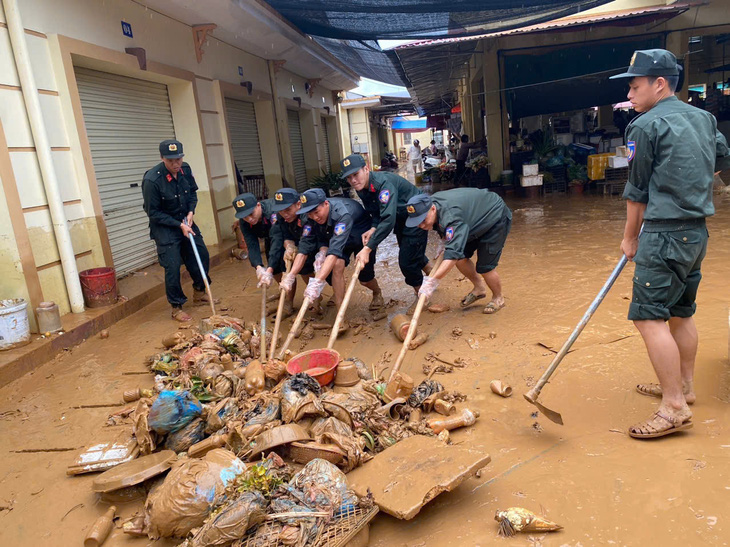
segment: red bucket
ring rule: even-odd
[[[321,386],[326,386],[334,380],[336,368],[340,360],[340,356],[337,351],[328,349],[316,349],[303,352],[291,358],[287,365],[287,372],[292,375],[303,372],[308,374],[318,381]]]
[[[107,306],[116,303],[117,299],[117,290],[116,277],[114,268],[103,267],[86,270],[79,273],[80,281],[86,307],[93,308]]]

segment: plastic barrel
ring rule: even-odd
[[[14,299],[0,300],[0,350],[7,350],[24,345],[30,342],[30,332],[27,311],[27,303],[23,298]]]
[[[114,304],[117,300],[117,288],[115,271],[113,268],[104,267],[81,271],[79,274],[85,305],[90,308],[101,307]]]

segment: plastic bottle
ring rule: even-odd
[[[123,398],[124,402],[133,402],[138,400],[141,398],[148,398],[154,396],[154,390],[135,388],[137,389],[127,390],[123,392]]]
[[[106,513],[95,521],[90,531],[87,535],[84,541],[84,547],[98,547],[102,545],[107,538],[113,526],[113,521],[116,510],[116,506],[111,506]]]
[[[473,425],[480,414],[478,411],[472,411],[468,409],[463,409],[461,413],[451,417],[432,419],[427,422],[430,428],[437,434],[445,430],[449,431],[461,427]]]
[[[437,399],[434,404],[434,409],[436,412],[445,416],[449,416],[453,414],[456,410],[453,404],[440,399]]]

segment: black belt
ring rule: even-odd
[[[702,218],[684,219],[656,220],[644,220],[644,232],[656,232],[677,231],[700,228],[706,226],[706,220],[703,216]]]

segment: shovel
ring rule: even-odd
[[[394,379],[395,375],[399,370],[408,350],[408,347],[414,336],[418,323],[419,318],[426,301],[426,295],[422,295],[418,297],[418,301],[405,338],[402,347],[389,378],[388,383]],[[443,261],[443,251],[437,258],[435,263],[431,271],[435,273]]]
[[[208,296],[211,309],[212,315],[216,315],[214,304],[214,300],[212,294],[205,270],[204,269],[196,246],[193,234],[188,234],[188,237],[191,243],[196,261],[200,272],[203,279],[206,290]],[[188,224],[187,219],[183,220],[187,226]]]
[[[534,405],[549,419],[556,424],[563,425],[563,422],[561,414],[544,406],[537,400],[541,391],[581,333],[611,288],[625,266],[628,260],[625,254],[614,269],[606,282],[597,295],[568,339],[561,348],[545,372],[533,388],[524,394],[524,398],[529,402]]]
[[[276,341],[278,337],[286,295],[286,291],[280,289],[280,294],[275,323],[269,354],[272,359],[275,355]],[[289,275],[292,265],[291,261],[286,261],[286,270],[285,275]]]
[[[295,334],[299,328],[301,324],[306,313],[307,309],[312,302],[310,298],[304,297],[301,307],[297,316],[282,347],[279,352],[278,359],[282,360],[286,351],[291,343],[293,339]]]
[[[331,350],[339,333],[339,328],[343,320],[359,274],[363,267],[362,263],[360,261],[356,261],[356,266],[336,318],[328,342],[327,349]]]
[[[263,285],[262,290],[261,318],[260,329],[260,361],[262,364],[266,362],[266,318],[267,306],[266,308],[267,300],[267,287]]]

